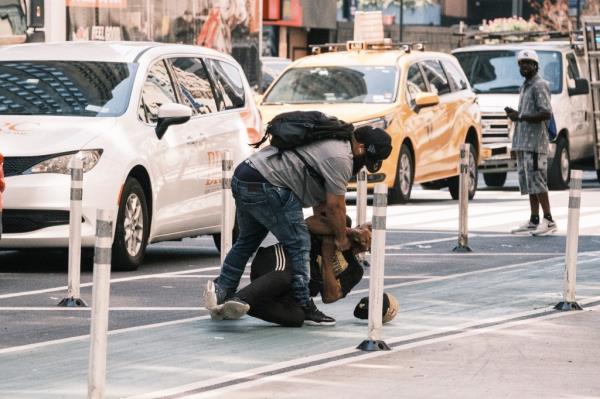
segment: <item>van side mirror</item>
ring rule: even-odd
[[[172,103],[168,103],[160,106],[158,113],[158,118],[155,131],[158,138],[162,139],[169,126],[174,125],[186,123],[191,118],[192,112],[191,108],[182,104]]]
[[[415,112],[417,112],[421,109],[427,107],[438,105],[440,100],[438,95],[434,93],[428,92],[423,92],[416,95],[414,102],[415,108]]]
[[[574,79],[575,83],[575,87],[568,87],[568,95],[570,96],[581,95],[589,94],[590,89],[588,80],[584,78],[578,78]]]

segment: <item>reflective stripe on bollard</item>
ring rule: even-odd
[[[356,225],[361,225],[366,222],[367,214],[367,171],[365,166],[357,173],[357,186],[356,209]],[[358,256],[359,260],[364,261],[365,259],[365,253],[359,253]]]
[[[90,342],[90,348],[88,378],[88,399],[102,399],[105,395],[106,373],[107,345],[108,319],[110,284],[112,238],[114,212],[110,210],[98,209],[96,225],[96,240],[94,256],[93,282]]]
[[[366,351],[390,350],[389,346],[382,340],[383,289],[384,281],[385,253],[386,229],[387,197],[387,186],[383,183],[378,183],[375,187],[373,198],[372,237],[372,254],[369,286],[368,339],[362,342],[357,348]]]
[[[70,203],[69,226],[68,270],[68,288],[67,297],[62,299],[57,306],[74,307],[84,307],[88,305],[80,298],[80,281],[81,259],[81,230],[82,208],[83,184],[83,161],[75,155],[71,159],[69,165],[71,173]]]
[[[578,248],[580,209],[582,182],[582,170],[571,170],[569,199],[568,222],[566,242],[565,268],[564,275],[563,301],[555,305],[555,309],[562,310],[582,310],[581,306],[575,301],[576,293],[576,275]]]
[[[233,164],[230,151],[226,150],[223,154],[222,167],[222,202],[221,225],[221,244],[220,246],[221,264],[223,264],[226,255],[232,247],[233,237],[233,201],[231,189],[231,183],[233,172],[232,170]]]
[[[470,155],[470,145],[466,143],[461,145],[460,153],[459,174],[459,220],[458,245],[452,250],[455,252],[471,252],[472,250],[468,244],[468,198],[469,194],[468,190],[470,177],[468,168]]]

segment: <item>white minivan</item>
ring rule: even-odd
[[[523,82],[523,78],[519,72],[516,55],[521,49],[535,49],[540,59],[539,75],[549,83],[553,113],[556,122],[558,137],[549,145],[548,184],[551,189],[564,189],[568,187],[571,165],[576,162],[583,165],[594,165],[594,143],[589,104],[589,84],[586,78],[586,68],[582,58],[569,42],[561,41],[548,41],[546,42],[533,42],[479,45],[460,48],[451,52],[459,61],[477,96],[482,112],[482,128],[483,144],[492,150],[492,157],[486,159],[480,167],[487,186],[504,186],[507,171],[516,170],[516,159],[511,154],[511,146],[513,126],[508,119],[504,110],[506,106],[518,109],[519,89]]]
[[[261,121],[242,69],[232,57],[212,50],[194,46],[133,42],[66,42],[62,43],[7,46],[0,49],[0,150],[5,156],[6,188],[3,213],[4,229],[0,248],[64,247],[68,245],[69,228],[70,180],[69,162],[73,156],[81,157],[84,165],[83,188],[82,241],[83,247],[93,247],[97,208],[114,209],[116,217],[113,247],[113,268],[132,271],[142,263],[147,243],[208,234],[219,237],[220,229],[221,201],[221,168],[224,151],[229,150],[236,165],[251,153],[248,143],[256,141],[260,135]]]

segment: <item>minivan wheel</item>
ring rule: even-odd
[[[122,192],[116,224],[116,230],[112,250],[112,266],[114,270],[125,271],[131,271],[135,270],[142,264],[145,254],[150,227],[147,202],[141,185],[135,178],[129,177],[126,181]]]
[[[507,177],[507,172],[499,172],[497,173],[484,173],[483,175],[484,181],[488,187],[503,187],[506,181]]]
[[[475,146],[471,143],[469,143],[470,149],[469,153],[468,170],[469,177],[468,196],[469,200],[473,199],[477,189],[478,179],[478,169],[475,156]],[[456,176],[449,178],[448,183],[449,190],[453,200],[458,200],[459,198],[460,187],[459,182],[459,176]]]
[[[401,147],[399,156],[396,176],[394,185],[388,196],[390,204],[406,203],[410,198],[413,182],[414,175],[412,158],[408,145],[404,144]]]
[[[548,176],[548,188],[554,190],[563,190],[568,188],[570,179],[570,156],[567,142],[563,137],[559,137],[556,143],[556,151],[551,165],[549,165]]]

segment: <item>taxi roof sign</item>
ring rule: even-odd
[[[384,33],[382,11],[374,11],[366,12],[358,11],[355,13],[354,36],[355,43],[359,41],[372,42],[380,41],[383,42],[384,38]]]

